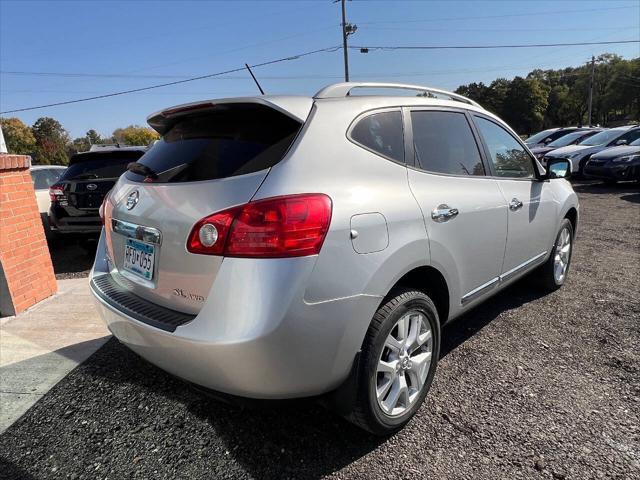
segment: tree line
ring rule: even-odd
[[[592,70],[591,63],[578,67],[571,67],[555,70],[535,69],[524,78],[519,76],[512,79],[498,78],[488,85],[481,82],[461,86],[455,91],[474,100],[506,121],[519,135],[531,134],[545,128],[575,125],[586,125],[588,121],[588,102]],[[615,54],[602,54],[595,59],[593,80],[592,125],[611,126],[638,122],[640,118],[640,58],[625,60]]]
[[[84,136],[72,139],[59,121],[50,117],[40,117],[32,126],[28,126],[18,118],[0,118],[0,122],[9,153],[31,155],[34,164],[44,164],[67,165],[71,156],[79,152],[88,151],[92,145],[99,144],[146,145],[159,138],[157,132],[147,127],[132,125],[114,130],[110,137],[102,137],[95,129],[90,129]]]
[[[506,121],[521,135],[528,135],[548,127],[588,124],[588,101],[592,71],[590,63],[579,67],[571,67],[555,70],[535,69],[525,77],[517,76],[511,80],[499,78],[487,85],[481,82],[460,86],[455,92],[471,98]],[[11,153],[31,155],[36,164],[68,164],[69,157],[76,152],[89,150],[92,144],[115,143],[134,145],[146,145],[158,138],[158,134],[152,129],[135,125],[116,129],[110,137],[103,138],[94,130],[87,131],[85,136],[73,139],[58,121],[50,117],[41,117],[30,127],[17,118],[0,119],[8,149]],[[615,54],[604,54],[595,58],[592,112],[592,124],[606,126],[638,122],[640,118],[640,58],[625,60]]]

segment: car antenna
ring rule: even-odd
[[[245,67],[246,67],[257,86],[262,95],[265,95],[265,93],[255,76],[252,71],[250,67],[247,63],[245,63]]]

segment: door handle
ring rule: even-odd
[[[513,211],[515,211],[523,207],[523,203],[516,198],[514,197],[509,204],[509,208]]]
[[[434,208],[431,213],[431,217],[434,221],[439,222],[444,222],[449,220],[453,218],[459,214],[458,209],[452,208],[445,204],[441,204]]]

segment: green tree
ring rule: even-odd
[[[505,105],[508,106],[503,113],[503,117],[517,132],[530,134],[536,132],[542,128],[544,118],[548,103],[548,98],[549,88],[543,83],[536,79],[527,79],[520,77],[515,77],[511,82],[505,98]]]
[[[67,132],[58,121],[50,117],[40,117],[34,124],[32,128],[33,134],[36,140],[36,145],[34,157],[35,163],[42,164],[55,164],[64,165],[68,164],[67,145],[70,140]]]
[[[125,128],[118,128],[113,133],[114,140],[118,143],[129,145],[147,145],[153,141],[159,139],[159,134],[150,128],[135,125],[131,125]]]
[[[19,118],[0,118],[0,122],[7,147],[9,153],[25,155],[30,155],[34,153],[36,144],[36,140],[29,126],[25,125]]]
[[[105,143],[105,139],[104,139],[93,129],[89,129],[91,130],[87,131],[85,136],[88,141],[90,145]]]

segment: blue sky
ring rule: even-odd
[[[0,72],[54,73],[67,75],[0,74],[0,111],[51,103],[136,88],[211,73],[341,44],[339,5],[329,0],[299,1],[46,1],[0,1]],[[579,42],[640,39],[640,1],[389,1],[348,1],[348,21],[358,25],[358,32],[350,38],[351,45],[452,45]],[[500,50],[388,51],[350,52],[351,80],[394,81],[454,89],[460,84],[525,74],[535,68],[556,68],[583,64],[593,55],[611,51],[627,58],[640,57],[640,47],[638,43],[625,45],[585,46]],[[245,72],[138,93],[14,114],[30,125],[40,116],[56,117],[75,138],[92,127],[105,135],[128,124],[144,124],[147,114],[168,106],[208,98],[256,94],[256,87]],[[328,52],[254,69],[267,93],[312,94],[326,84],[341,81],[343,73],[342,52]]]

